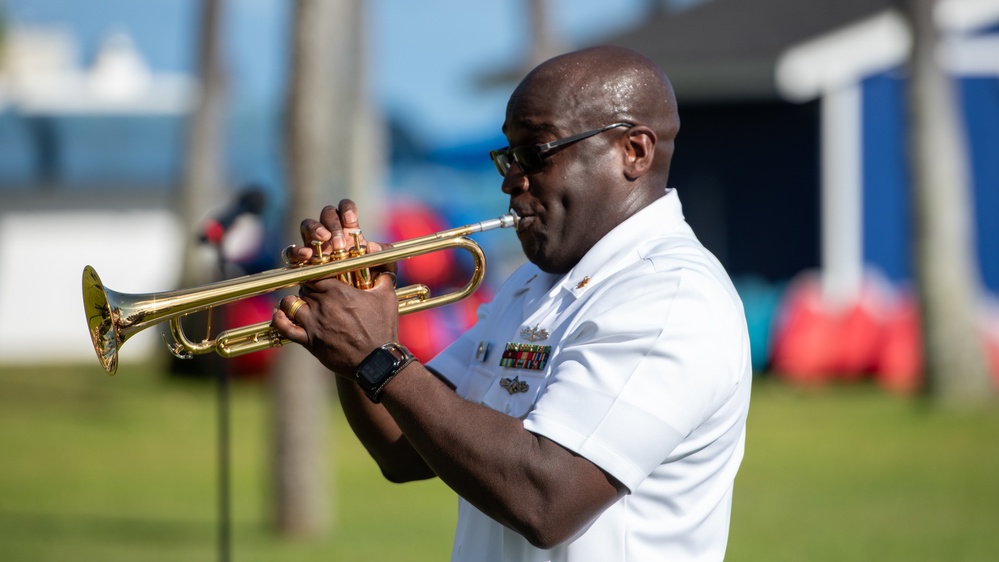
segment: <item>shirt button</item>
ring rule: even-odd
[[[505,413],[510,413],[512,409],[511,405],[508,403],[507,402],[504,409]]]

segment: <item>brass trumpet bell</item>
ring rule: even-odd
[[[485,257],[480,247],[468,235],[498,228],[517,227],[517,215],[507,214],[496,218],[396,243],[383,251],[367,254],[357,247],[351,256],[336,260],[325,257],[313,263],[294,265],[196,287],[160,293],[128,294],[116,292],[105,287],[93,267],[85,267],[82,280],[83,298],[89,333],[100,363],[109,375],[115,375],[120,348],[129,338],[148,327],[168,321],[173,341],[167,346],[175,356],[183,358],[214,352],[224,357],[231,357],[282,345],[287,342],[267,321],[222,332],[215,338],[194,342],[186,336],[181,325],[181,317],[254,296],[330,277],[349,279],[364,279],[369,268],[397,262],[407,258],[447,249],[460,248],[470,253],[475,263],[474,271],[465,286],[458,290],[432,297],[429,288],[421,284],[396,289],[400,315],[457,302],[471,295],[481,283],[485,274]]]

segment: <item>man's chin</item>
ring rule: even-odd
[[[536,265],[544,271],[547,261],[541,253],[538,247],[533,242],[533,240],[525,240],[521,237],[521,242],[522,250],[526,258],[532,263]]]

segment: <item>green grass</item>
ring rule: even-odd
[[[999,556],[999,411],[963,413],[935,411],[864,385],[803,391],[760,378],[754,390],[747,453],[737,484],[728,559],[733,561],[990,560]],[[207,561],[216,559],[215,398],[211,383],[171,378],[155,369],[127,365],[111,380],[95,367],[4,368],[0,380],[0,561]],[[455,495],[437,481],[398,486],[385,482],[351,434],[334,404],[328,430],[331,522],[323,536],[306,540],[281,539],[269,531],[267,478],[270,406],[265,384],[234,384],[232,410],[233,559],[237,561],[376,560],[447,560],[455,519]]]
[[[999,410],[973,413],[935,410],[925,404],[890,396],[867,384],[807,391],[791,389],[768,381],[755,387],[750,416],[747,455],[737,480],[729,561],[781,560],[978,561],[999,559]]]
[[[172,378],[154,370],[125,365],[113,379],[94,368],[5,369],[0,378],[0,561],[209,561],[217,559],[216,406],[213,383]],[[310,540],[284,540],[269,531],[268,453],[270,445],[270,405],[265,384],[235,384],[231,392],[233,561],[361,560],[446,560],[454,527],[456,496],[436,480],[403,486],[385,483],[334,407],[327,433],[331,522],[328,531]]]

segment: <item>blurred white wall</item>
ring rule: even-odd
[[[93,265],[103,281],[114,290],[125,292],[152,292],[175,288],[179,275],[178,265],[181,251],[180,224],[165,205],[112,205],[107,210],[75,209],[72,201],[57,202],[34,200],[13,201],[5,198],[5,204],[0,211],[0,364],[36,364],[92,361],[96,370],[99,366],[86,327],[81,288],[82,270],[87,265]],[[161,344],[158,330],[150,329],[129,340],[120,358],[125,363],[146,359]]]

